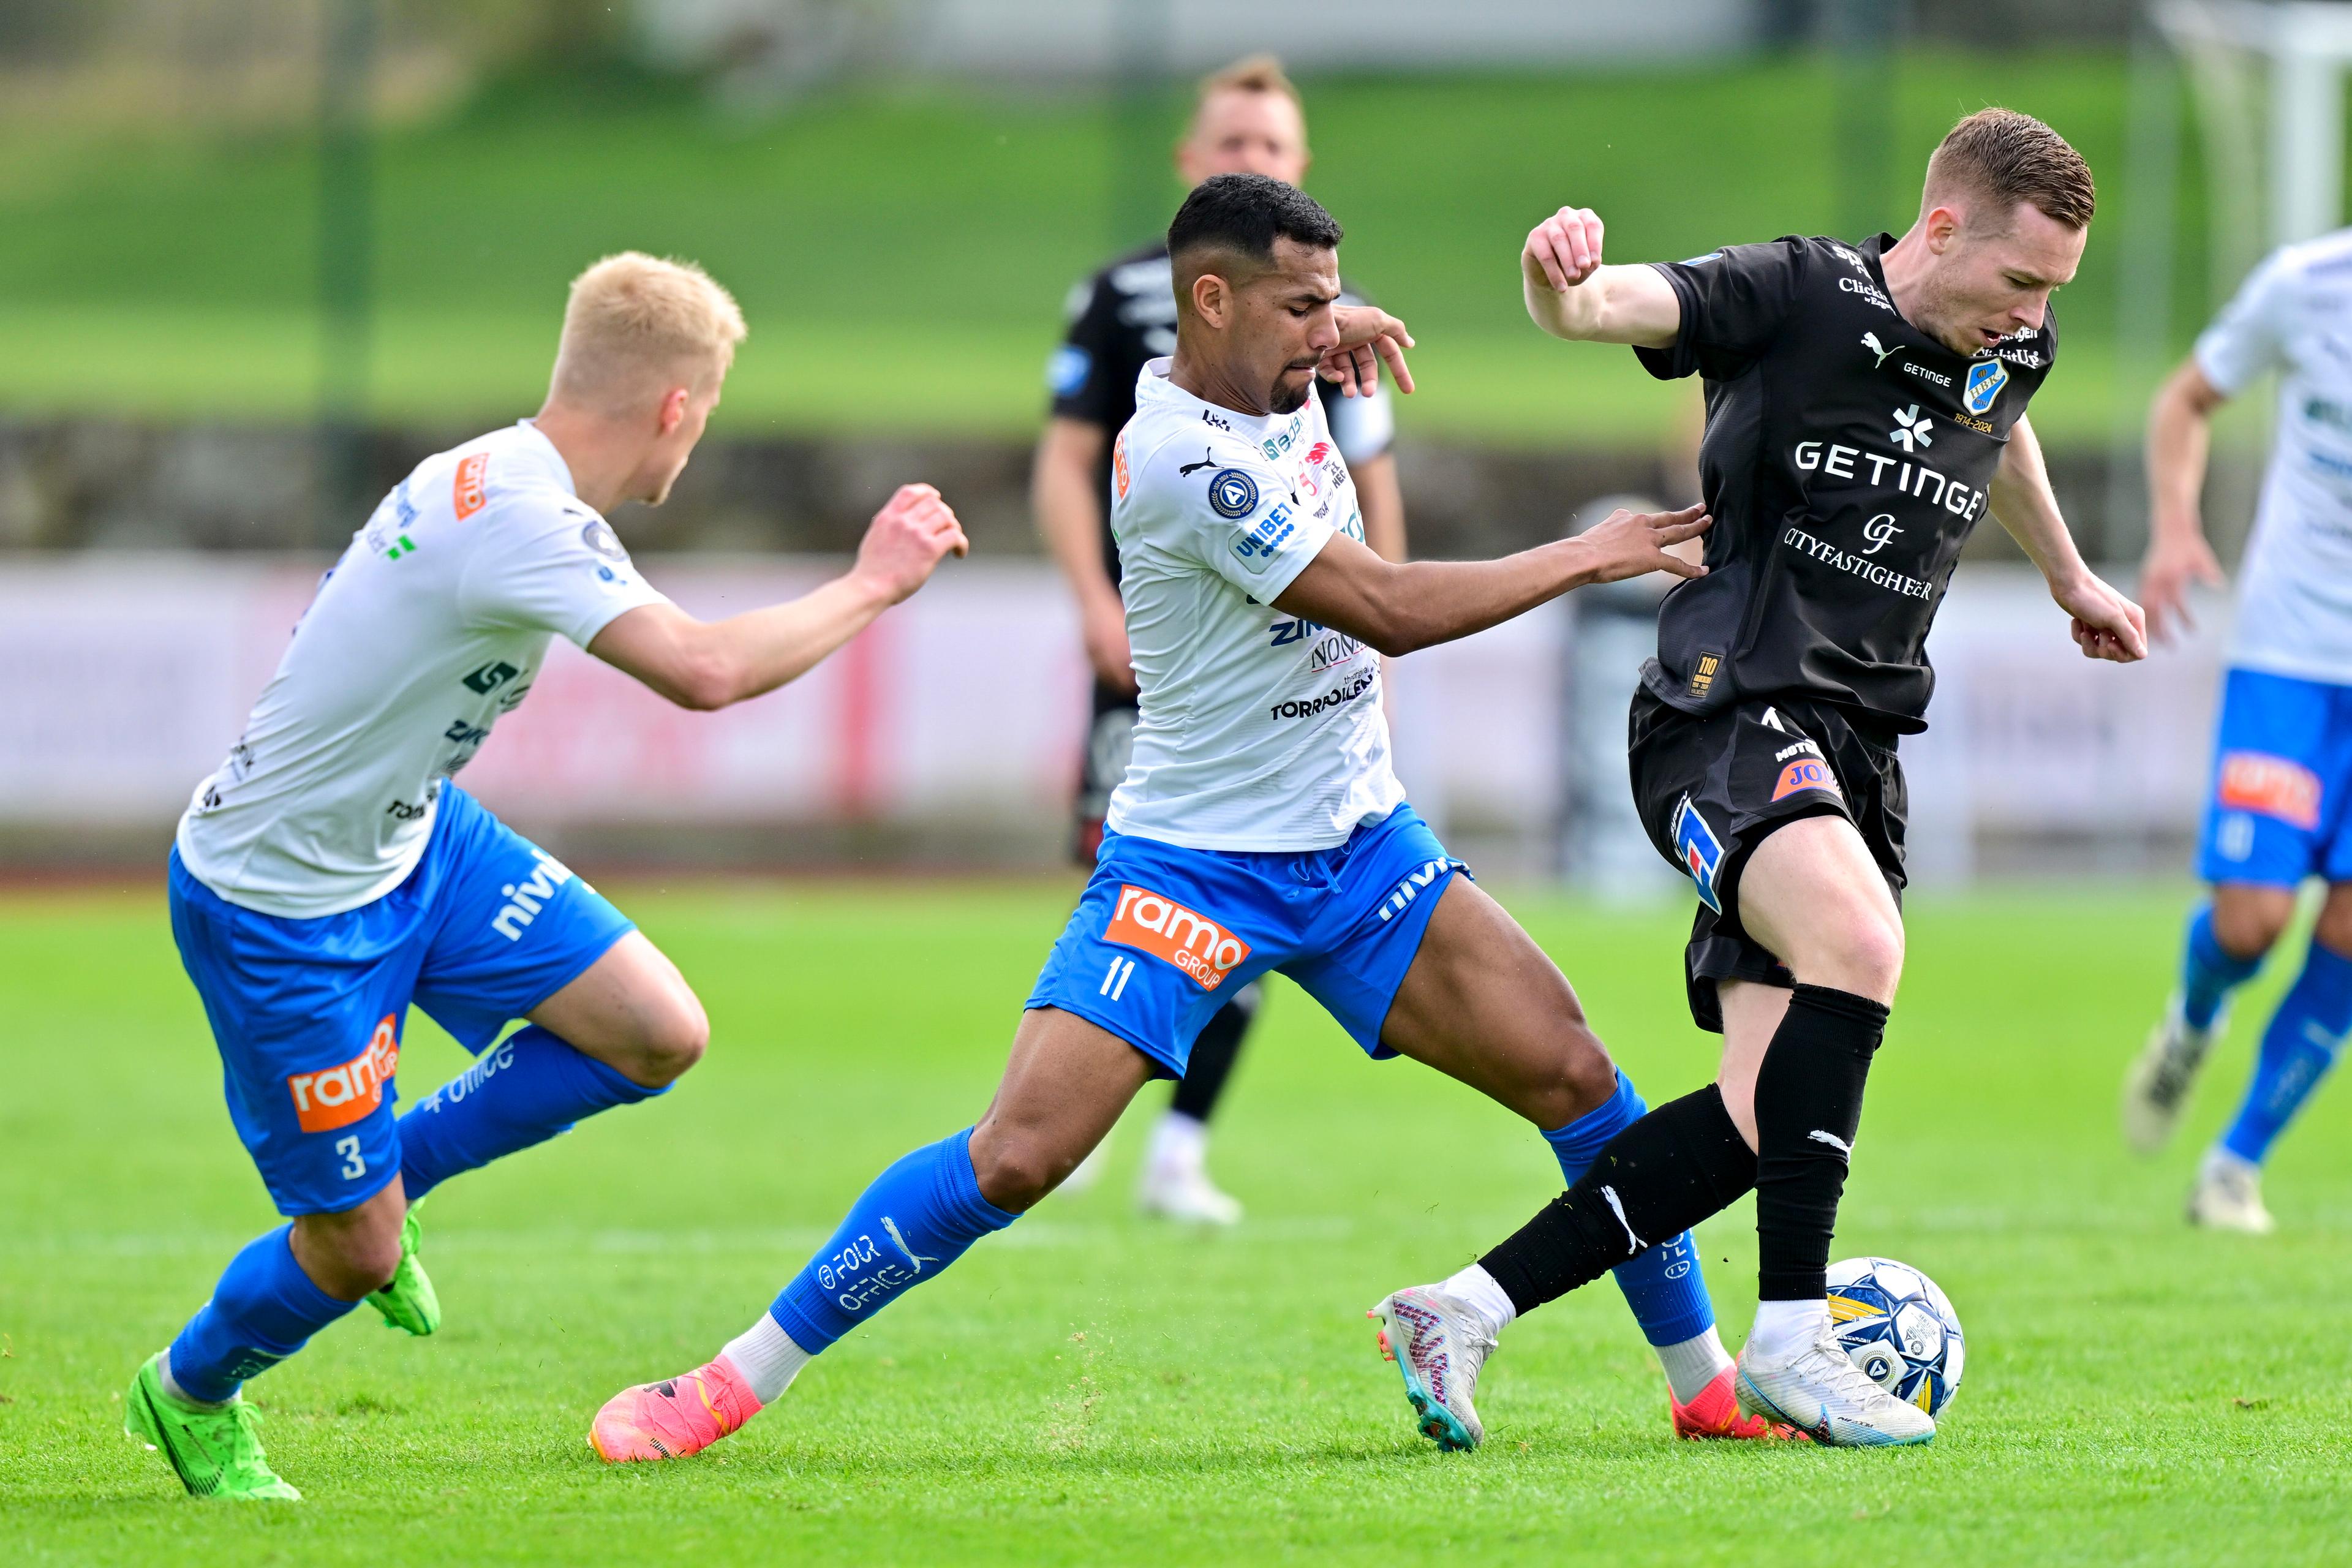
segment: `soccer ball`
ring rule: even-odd
[[[1828,1302],[1833,1331],[1842,1348],[1863,1373],[1889,1392],[1934,1415],[1939,1415],[1960,1384],[1964,1364],[1964,1338],[1960,1324],[1942,1289],[1918,1269],[1888,1258],[1869,1257],[1832,1263],[1827,1273]]]

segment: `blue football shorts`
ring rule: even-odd
[[[1375,1058],[1395,1054],[1380,1044],[1381,1029],[1444,885],[1455,872],[1468,874],[1409,804],[1360,826],[1339,847],[1307,852],[1243,852],[1194,849],[1106,831],[1092,877],[1024,1005],[1052,1006],[1081,1016],[1131,1043],[1168,1076],[1182,1077],[1194,1039],[1211,1017],[1239,991],[1269,969],[1283,972],[1314,997]]]
[[[2331,882],[2352,881],[2352,827],[2346,808],[2352,796],[2352,688],[2242,668],[2231,668],[2226,675],[2198,863],[2199,876],[2210,883],[2247,883],[2293,888],[2315,874]]]
[[[261,913],[227,902],[187,873],[175,849],[170,860],[169,903],[175,941],[207,1014],[224,1064],[224,1090],[232,1120],[281,1214],[347,1211],[379,1192],[400,1170],[394,1074],[409,1005],[420,1006],[472,1053],[482,1054],[506,1027],[579,976],[635,926],[582,879],[504,826],[464,792],[445,783],[425,854],[400,886],[373,902],[340,914],[301,920]]]

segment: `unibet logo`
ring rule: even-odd
[[[299,1126],[303,1132],[318,1132],[341,1128],[364,1118],[381,1104],[383,1088],[394,1076],[399,1050],[394,1016],[389,1014],[378,1022],[365,1048],[351,1061],[327,1070],[290,1075],[286,1081],[297,1110]]]
[[[1171,963],[1207,990],[1213,991],[1250,952],[1250,947],[1205,917],[1165,897],[1132,885],[1123,885],[1103,940],[1139,950]]]

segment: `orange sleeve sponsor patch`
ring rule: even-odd
[[[1127,497],[1129,488],[1129,473],[1125,447],[1123,430],[1115,440],[1113,450],[1113,470],[1117,499],[1123,500]]]
[[[350,1061],[330,1069],[290,1075],[286,1081],[297,1110],[299,1126],[303,1132],[319,1132],[341,1128],[361,1120],[381,1106],[384,1086],[394,1079],[399,1051],[394,1016],[387,1015],[377,1024],[366,1047]]]
[[[1138,949],[1174,965],[1207,990],[1213,991],[1250,952],[1250,947],[1216,922],[1161,895],[1132,885],[1122,885],[1104,940]]]
[[[484,452],[471,455],[461,460],[457,468],[453,487],[453,497],[456,518],[462,522],[480,510],[486,503],[486,479],[489,455]]]
[[[1776,802],[1790,795],[1807,790],[1819,790],[1842,796],[1842,791],[1832,773],[1822,760],[1811,757],[1801,757],[1789,763],[1781,771],[1771,797]]]

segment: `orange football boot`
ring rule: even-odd
[[[738,1429],[763,1406],[726,1358],[720,1356],[696,1371],[677,1377],[627,1388],[605,1403],[593,1420],[589,1440],[601,1458],[609,1462],[667,1459],[693,1455]]]

